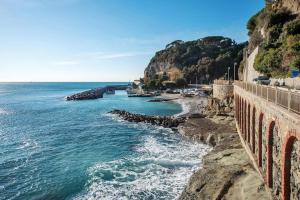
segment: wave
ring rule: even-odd
[[[5,109],[1,108],[0,109],[0,115],[8,115],[13,113]]]
[[[179,99],[175,100],[175,102],[181,105],[182,110],[180,113],[173,115],[176,117],[187,114],[190,112],[191,108],[191,106],[183,100],[182,99]]]
[[[181,139],[177,136],[173,134],[168,136],[164,136],[157,134],[141,137],[142,143],[135,147],[133,155],[117,160],[102,163],[98,163],[87,170],[88,180],[85,186],[85,190],[79,194],[73,199],[102,199],[107,200],[122,199],[174,199],[178,198],[192,173],[200,167],[202,163],[202,158],[211,148],[202,144],[192,143]],[[152,132],[156,132],[160,130],[152,130]]]

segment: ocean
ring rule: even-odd
[[[64,97],[73,93],[113,83],[0,83],[0,200],[55,199],[103,199],[107,200],[138,199],[174,199],[178,198],[192,173],[201,167],[202,158],[210,149],[207,145],[190,142],[171,130],[142,123],[132,123],[124,121],[113,115],[107,114],[107,112],[116,109],[126,109],[127,111],[150,115],[171,116],[179,113],[183,110],[180,105],[172,102],[146,102],[151,98],[128,98],[125,91],[117,91],[115,95],[104,95],[103,99],[83,101],[65,101]]]

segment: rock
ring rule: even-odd
[[[194,113],[188,116],[190,118],[204,118],[206,115],[198,113]]]
[[[219,200],[223,199],[250,200],[271,200],[272,198],[270,193],[265,189],[263,181],[253,167],[250,159],[241,144],[239,136],[236,132],[235,124],[230,124],[227,120],[220,120],[221,117],[216,116],[212,119],[204,118],[191,118],[186,120],[179,128],[179,133],[187,137],[199,142],[203,141],[214,146],[213,150],[206,155],[203,159],[203,167],[197,171],[191,176],[187,185],[178,200]]]
[[[211,145],[214,146],[216,145],[216,143],[214,135],[210,134],[209,134],[206,140],[206,143]]]
[[[118,115],[118,116],[127,121],[132,122],[142,122],[149,123],[155,125],[162,126],[168,128],[172,128],[177,127],[177,126],[185,121],[185,118],[183,117],[173,118],[175,117],[169,117],[151,116],[143,115],[139,114],[135,114],[122,110],[115,109],[115,110],[109,112],[109,113]]]

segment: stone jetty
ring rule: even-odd
[[[94,99],[103,98],[103,96],[104,92],[102,88],[98,88],[100,89],[94,89],[86,91],[72,95],[66,97],[67,102],[68,101],[81,100],[85,100]]]
[[[160,126],[167,128],[175,128],[180,124],[184,122],[185,122],[186,118],[182,117],[178,117],[154,116],[149,116],[140,114],[136,114],[128,112],[124,110],[120,110],[116,109],[114,110],[109,112],[109,113],[117,115],[123,119],[130,122],[142,122]]]
[[[128,85],[108,85],[110,86],[101,87],[92,89],[68,96],[67,96],[64,98],[68,101],[83,100],[90,100],[94,99],[103,98],[103,94],[107,92],[112,93],[112,91],[119,90],[126,90],[128,87]]]

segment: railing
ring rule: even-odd
[[[233,83],[233,81],[231,80],[224,80],[218,79],[213,81],[214,84],[223,85],[232,85]]]
[[[294,92],[292,92],[288,90],[279,89],[275,87],[266,86],[249,83],[239,81],[235,81],[234,84],[254,94],[265,99],[266,100],[274,103],[295,113],[300,114],[300,93]]]

